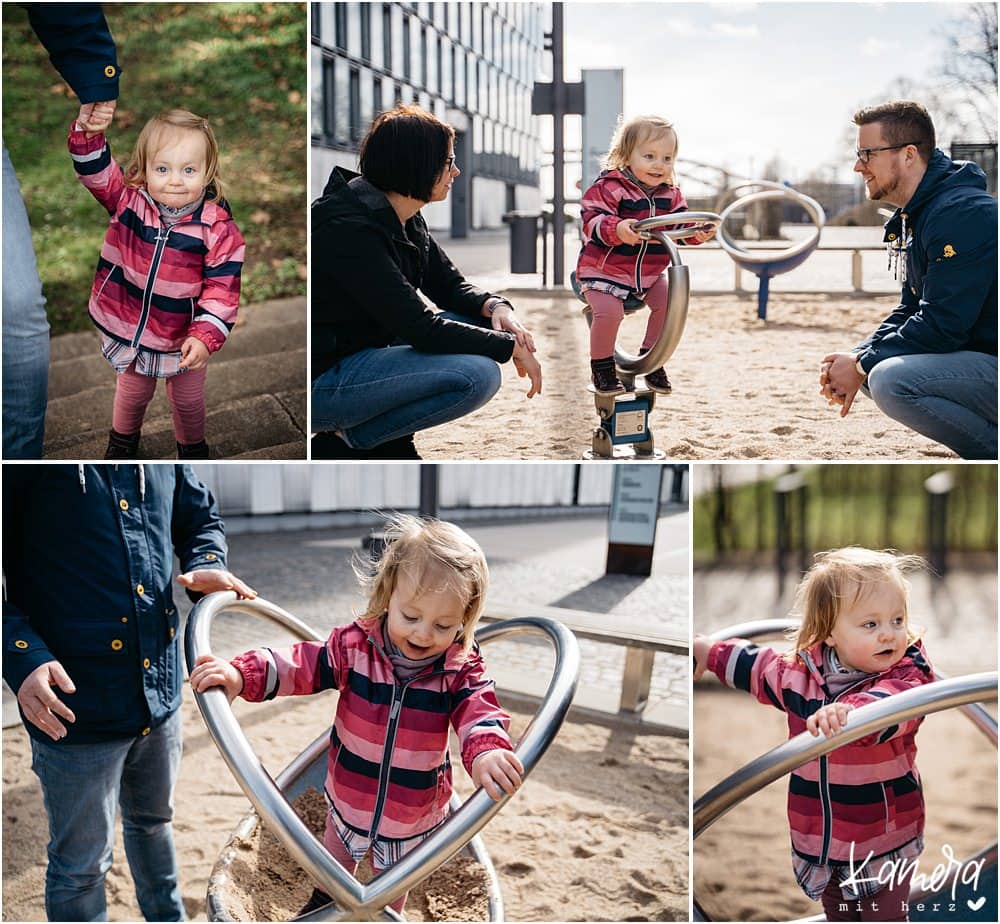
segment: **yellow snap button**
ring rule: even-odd
[[[116,68],[112,65],[108,65],[105,69],[105,75],[109,78],[113,78],[116,74]]]
[[[26,649],[29,647],[27,642],[23,640],[16,640],[14,644],[16,648],[22,649]]]
[[[128,621],[128,617],[122,617],[121,620],[122,623],[127,623]]]
[[[141,583],[136,586],[136,591],[139,595],[143,595],[144,593],[144,587]]]
[[[169,629],[169,636],[172,640],[175,634],[175,629],[171,626]]]
[[[141,731],[142,736],[146,736],[150,733],[151,729],[150,727],[146,727]]]
[[[114,639],[111,643],[111,648],[115,651],[120,651],[123,647],[123,642],[118,639]]]
[[[143,665],[146,670],[150,667],[150,661],[147,657],[145,660],[144,658]]]
[[[124,498],[120,500],[119,505],[123,511],[128,510],[129,506],[128,501]]]
[[[205,556],[207,560],[211,561],[216,560],[217,557],[215,553],[208,552]]]

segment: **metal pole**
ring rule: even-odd
[[[420,492],[418,513],[420,517],[431,517],[436,518],[438,514],[438,465],[431,463],[425,463],[420,466]]]
[[[566,112],[566,92],[563,71],[563,35],[563,2],[553,2],[552,7],[552,21],[553,95],[553,247],[553,287],[561,287],[564,283],[565,268],[564,223],[564,161],[565,157],[564,130],[564,120]]]

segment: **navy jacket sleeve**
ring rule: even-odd
[[[181,573],[208,568],[228,569],[226,558],[227,552],[223,522],[213,496],[209,490],[197,477],[189,465],[176,465],[175,470],[175,486],[171,528],[174,551],[179,560]],[[187,592],[192,601],[197,601],[203,594]]]
[[[56,659],[43,640],[33,628],[21,610],[7,600],[6,579],[3,606],[3,678],[15,693],[29,674],[42,664]],[[3,475],[3,571],[6,576],[24,567],[21,538],[23,518],[28,515],[27,501],[31,494],[31,483],[38,474],[35,466],[13,466],[7,465]]]
[[[82,103],[100,102],[119,98],[119,71],[115,44],[99,3],[31,3],[24,4],[33,30],[49,54],[52,63]]]

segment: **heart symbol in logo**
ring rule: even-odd
[[[971,900],[967,900],[967,904],[970,909],[974,912],[979,910],[985,904],[986,898],[985,896],[981,896],[974,902]]]

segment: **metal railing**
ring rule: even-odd
[[[381,912],[389,903],[427,878],[431,873],[462,850],[511,798],[508,794],[496,802],[480,788],[415,849],[364,886],[337,863],[292,808],[281,789],[262,764],[246,738],[221,687],[194,695],[208,730],[233,775],[263,821],[312,880],[336,902],[337,909],[322,909],[302,919],[309,920],[362,920]],[[514,748],[527,777],[551,744],[564,719],[574,695],[579,671],[579,647],[571,632],[551,619],[523,617],[478,629],[476,639],[481,644],[520,634],[540,635],[549,641],[555,649],[555,671],[538,710]],[[209,642],[212,620],[223,611],[238,612],[268,620],[304,640],[323,641],[311,628],[291,614],[264,599],[241,600],[231,591],[205,596],[189,614],[185,635],[185,655],[189,671],[199,656],[211,653]],[[316,742],[282,776],[297,776]]]
[[[852,711],[848,726],[832,737],[814,737],[808,732],[803,732],[745,765],[699,797],[694,803],[692,817],[692,840],[696,840],[704,831],[736,805],[786,774],[811,761],[889,726],[952,708],[961,708],[993,745],[997,747],[997,721],[977,703],[997,700],[998,673],[994,671],[941,680],[885,698]],[[712,633],[711,638],[718,641],[730,638],[757,638],[785,631],[798,624],[792,620],[769,620],[737,625]],[[710,921],[692,894],[695,921]],[[995,852],[996,844],[983,853]]]

